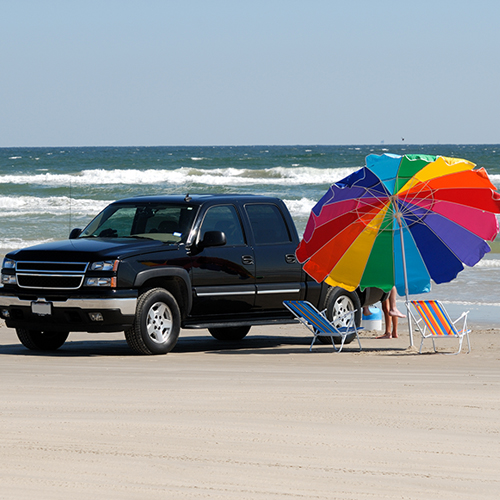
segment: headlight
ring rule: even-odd
[[[116,286],[116,278],[114,277],[90,277],[85,280],[85,286],[96,287],[111,287],[115,288]]]
[[[15,261],[10,259],[4,258],[2,267],[5,269],[15,269],[16,265],[16,263]]]
[[[95,262],[91,264],[90,269],[93,271],[116,271],[118,266],[119,261],[117,260],[113,260],[115,261],[105,261]]]

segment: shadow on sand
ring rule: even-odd
[[[227,342],[218,341],[209,335],[184,335],[182,333],[172,353],[212,353],[224,355],[236,354],[241,355],[260,355],[279,354],[283,355],[296,354],[333,353],[332,346],[315,342],[312,353],[308,353],[311,340],[311,336],[297,337],[266,335],[250,335],[241,341]],[[138,356],[129,347],[124,339],[100,339],[90,335],[88,340],[79,340],[71,341],[71,334],[66,343],[56,351],[52,352],[30,350],[20,344],[8,344],[0,345],[0,355],[21,356],[69,357],[129,356]],[[367,347],[363,346],[363,351],[359,352],[356,341],[345,345],[341,354],[355,353],[361,355],[366,352],[390,355],[404,355],[413,354],[407,349],[393,346]]]

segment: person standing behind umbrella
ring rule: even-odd
[[[385,339],[398,338],[397,328],[398,324],[398,318],[405,318],[406,316],[397,309],[396,300],[396,287],[393,287],[390,292],[389,296],[386,300],[382,302],[382,308],[384,316],[385,324],[385,333],[382,335],[375,338],[379,339]]]

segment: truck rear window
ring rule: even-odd
[[[286,223],[280,210],[276,205],[270,204],[248,204],[245,208],[249,217],[256,245],[276,244],[291,243],[291,237]]]

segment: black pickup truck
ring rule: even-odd
[[[294,318],[282,304],[283,300],[308,300],[320,309],[326,309],[330,319],[347,310],[357,309],[357,321],[359,325],[361,306],[375,303],[384,296],[379,289],[351,292],[317,283],[306,275],[294,256],[299,240],[295,226],[285,204],[278,198],[247,195],[188,195],[175,196],[135,197],[114,202],[102,211],[84,230],[74,229],[67,240],[39,245],[9,253],[3,261],[0,292],[0,315],[9,327],[15,328],[20,341],[28,348],[38,350],[55,350],[64,343],[70,332],[124,332],[129,346],[139,354],[161,354],[169,352],[176,344],[181,328],[208,328],[212,336],[220,340],[241,340],[253,325],[292,323]]]

